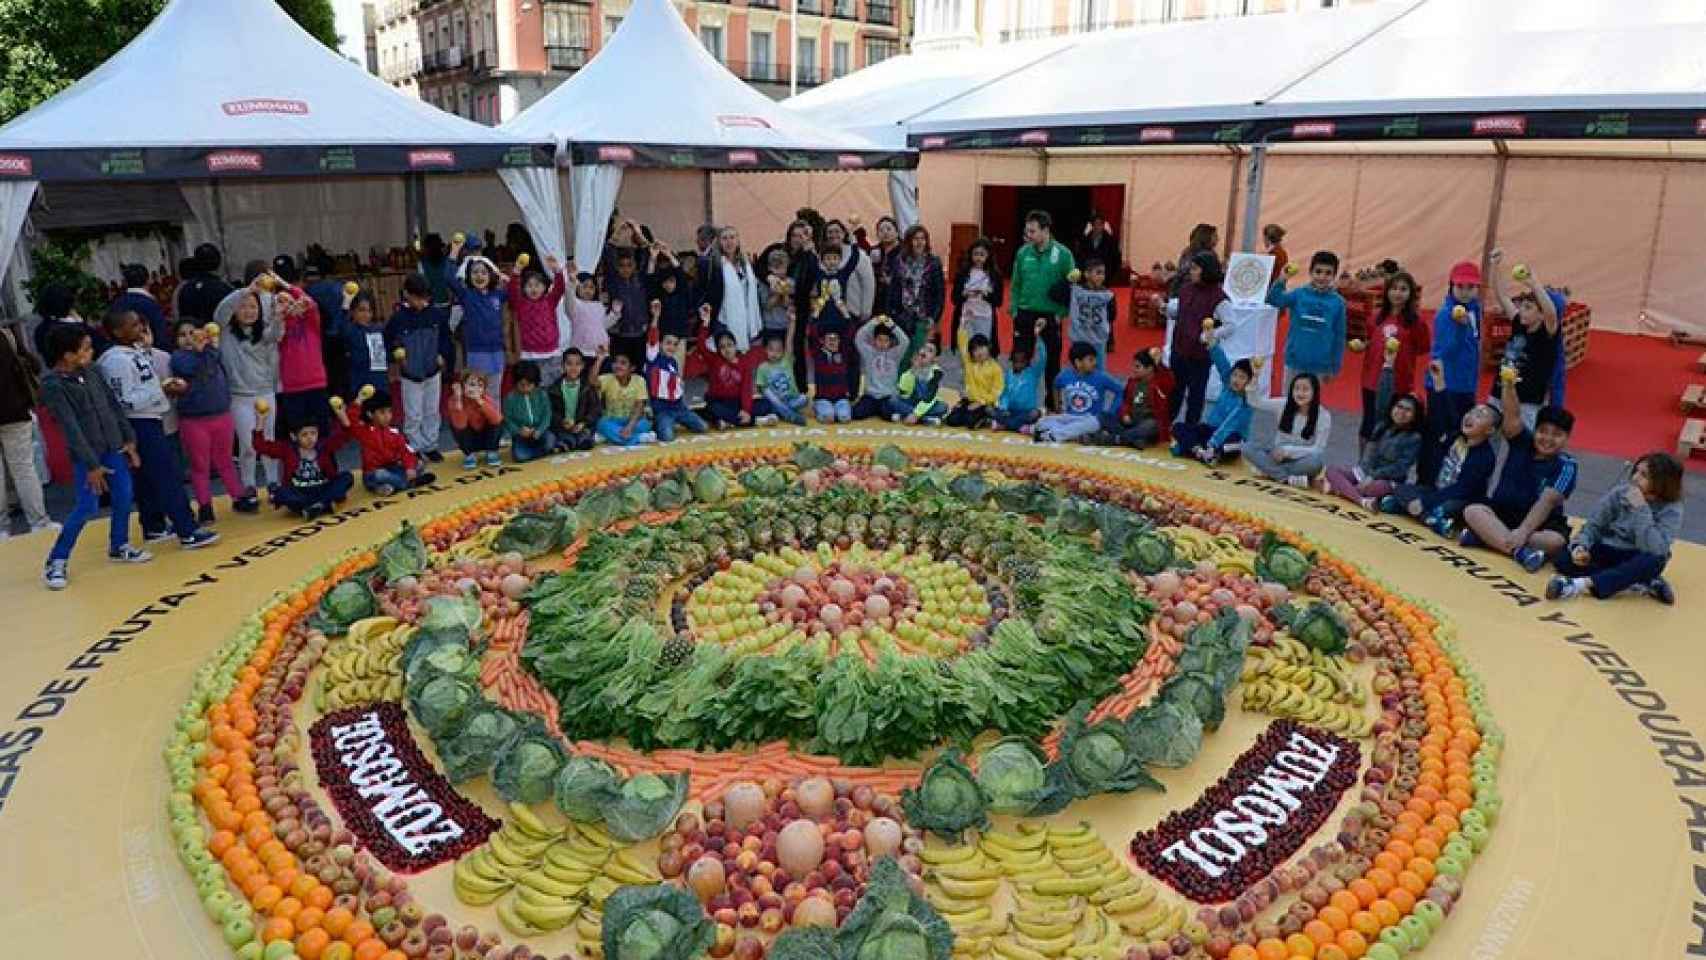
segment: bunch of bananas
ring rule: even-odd
[[[495,555],[492,545],[503,528],[503,524],[488,524],[473,536],[453,544],[444,551],[429,551],[429,562],[434,566],[466,559],[480,561],[492,559]]]
[[[325,668],[315,695],[315,705],[322,712],[379,700],[397,700],[402,697],[404,686],[400,663],[402,651],[416,629],[390,617],[372,617],[353,623],[347,633],[329,646],[322,661]]]
[[[1254,576],[1255,554],[1242,546],[1236,537],[1226,534],[1213,534],[1198,528],[1186,526],[1170,526],[1161,528],[1157,531],[1173,542],[1175,559],[1194,563],[1206,560],[1213,562],[1220,571],[1238,573]]]
[[[955,960],[1052,960],[1114,960],[1124,955],[1130,939],[1140,943],[1173,936],[1186,925],[1187,908],[1158,899],[1158,887],[1128,870],[1087,824],[1067,828],[1022,823],[1017,831],[986,830],[974,847],[926,847],[920,856],[926,861],[926,897],[956,931]],[[1012,886],[1012,909],[1004,920],[995,920],[992,899],[1004,881]]]
[[[1371,733],[1374,721],[1363,709],[1368,700],[1368,691],[1343,658],[1313,650],[1282,631],[1275,635],[1273,647],[1251,647],[1242,674],[1241,698],[1243,708],[1312,724],[1345,736],[1362,739]]]
[[[453,871],[453,888],[459,901],[474,906],[496,903],[496,913],[507,930],[520,937],[535,937],[574,925],[582,940],[583,956],[597,956],[603,903],[623,885],[659,883],[661,876],[629,847],[612,839],[599,825],[571,823],[561,829],[548,825],[525,805],[512,803],[505,824],[481,847],[458,860]]]

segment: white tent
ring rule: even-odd
[[[258,178],[384,176],[499,169],[509,178],[532,166],[549,175],[549,142],[496,131],[403,97],[299,28],[273,0],[171,0],[161,14],[119,53],[66,90],[0,128],[0,277],[4,272],[39,182],[231,181]],[[207,204],[191,198],[196,217],[215,216]]]
[[[559,146],[558,162],[572,165],[576,262],[590,266],[596,260],[621,184],[622,170],[629,167],[716,170],[904,169],[916,166],[916,155],[901,144],[879,144],[852,132],[820,125],[787,110],[730,73],[692,35],[669,0],[636,0],[616,34],[584,68],[500,129],[521,140],[544,139]],[[530,229],[543,204],[522,202]]]

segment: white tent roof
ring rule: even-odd
[[[719,169],[785,169],[901,167],[916,165],[916,156],[901,143],[882,145],[842,128],[821,126],[784,108],[733,75],[703,48],[668,0],[636,0],[614,36],[584,68],[500,129],[522,139],[544,138],[572,151],[574,163]]]
[[[217,176],[427,172],[549,163],[544,140],[529,141],[476,124],[401,95],[305,32],[272,0],[171,0],[162,13],[120,52],[65,91],[0,128],[0,173],[45,180],[168,179]]]

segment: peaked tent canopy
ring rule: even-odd
[[[305,33],[273,0],[171,0],[161,14],[120,52],[71,87],[0,128],[0,177],[41,181],[173,179],[450,172],[550,164],[548,137],[530,139],[478,125],[402,95]]]
[[[500,129],[513,137],[550,140],[568,149],[558,157],[564,162],[631,167],[667,167],[713,170],[890,169],[916,167],[917,155],[900,144],[879,144],[844,129],[822,126],[787,110],[730,73],[692,35],[669,0],[636,0],[616,34],[584,68]]]

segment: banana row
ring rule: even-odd
[[[499,919],[510,932],[521,937],[532,937],[575,926],[585,945],[598,941],[602,905],[620,886],[658,883],[661,878],[649,864],[598,826],[572,823],[560,830],[547,824],[523,804],[510,804],[510,816],[486,844],[457,861],[453,873],[453,887],[458,900],[473,907],[495,903]]]
[[[1307,723],[1347,737],[1358,739],[1366,737],[1372,732],[1374,721],[1365,711],[1315,695],[1292,683],[1268,677],[1260,677],[1240,685],[1242,708]]]
[[[1309,647],[1282,631],[1275,635],[1273,647],[1253,647],[1247,657],[1242,677],[1245,683],[1263,676],[1299,686],[1311,695],[1348,705],[1361,706],[1367,703],[1369,690],[1357,677],[1349,663],[1341,657],[1328,655]]]
[[[1212,534],[1196,527],[1178,527],[1168,526],[1157,531],[1172,540],[1176,559],[1192,562],[1207,560],[1214,562],[1219,570],[1254,575],[1255,555],[1241,545],[1237,538],[1227,534]]]
[[[452,545],[443,551],[429,551],[429,561],[435,566],[466,559],[477,560],[487,560],[496,556],[492,546],[502,529],[502,524],[488,524],[473,536]]]
[[[332,643],[322,659],[323,670],[315,697],[315,705],[323,711],[379,700],[396,700],[402,698],[404,685],[401,670],[401,654],[415,629],[390,617],[373,617],[356,622],[345,635]]]

